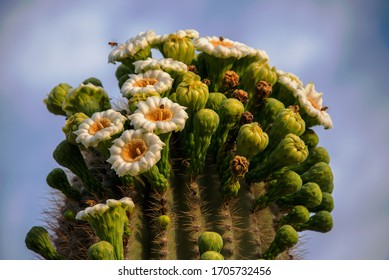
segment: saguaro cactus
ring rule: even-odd
[[[47,218],[48,231],[42,227],[33,227],[26,237],[26,246],[47,259],[289,259],[294,258],[293,249],[299,242],[299,232],[307,230],[327,232],[334,226],[330,212],[334,209],[333,192],[333,174],[329,165],[329,154],[325,148],[318,146],[319,138],[313,128],[320,125],[327,129],[332,128],[332,122],[322,99],[322,94],[316,91],[313,83],[304,84],[296,75],[278,70],[270,65],[266,53],[226,38],[213,36],[201,37],[196,30],[180,30],[172,34],[158,35],[152,31],[143,32],[114,48],[107,58],[113,64],[120,63],[115,73],[124,102],[112,102],[99,79],[89,77],[76,87],[63,83],[58,84],[43,101],[48,110],[59,117],[64,117],[64,138],[52,155],[60,166],[49,172],[47,182],[61,199]],[[152,58],[151,49],[159,50],[164,58]]]

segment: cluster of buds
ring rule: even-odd
[[[306,230],[326,232],[332,229],[333,192],[333,176],[329,163],[329,156],[325,148],[318,146],[319,139],[313,128],[320,125],[327,129],[332,128],[332,121],[323,104],[322,93],[316,91],[312,82],[305,85],[296,75],[271,67],[266,52],[223,37],[210,36],[202,37],[194,30],[180,30],[171,34],[158,35],[152,31],[143,32],[123,43],[110,44],[115,48],[109,53],[108,63],[117,64],[116,77],[124,102],[112,103],[100,80],[93,78],[86,79],[77,87],[62,82],[50,92],[44,102],[51,113],[65,117],[63,129],[65,139],[55,149],[53,157],[62,168],[54,168],[47,177],[48,184],[63,198],[48,218],[48,225],[53,233],[52,241],[44,227],[35,227],[27,234],[26,243],[29,248],[47,259],[256,259],[293,259],[292,250],[299,241],[299,232]],[[163,58],[152,58],[152,50],[160,51]]]

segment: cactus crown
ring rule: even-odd
[[[299,242],[299,232],[306,230],[328,232],[333,226],[331,214],[334,204],[331,194],[333,187],[333,175],[329,165],[329,156],[325,148],[317,146],[319,139],[313,128],[318,125],[331,128],[332,122],[323,104],[322,93],[316,92],[313,82],[304,86],[297,76],[271,67],[266,53],[223,37],[200,37],[196,30],[180,30],[172,34],[158,35],[152,31],[143,32],[121,44],[116,44],[107,59],[111,64],[119,63],[115,74],[122,95],[128,101],[124,108],[114,108],[100,80],[90,77],[75,87],[62,83],[52,90],[44,102],[51,113],[65,117],[63,131],[65,137],[52,154],[60,166],[49,173],[46,181],[62,198],[55,213],[48,220],[52,236],[42,227],[33,227],[26,237],[26,247],[48,259],[293,259],[293,249]],[[159,50],[164,58],[158,60],[151,57],[151,49]]]

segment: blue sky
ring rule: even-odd
[[[335,179],[334,229],[328,234],[306,233],[302,247],[306,259],[389,259],[389,178],[388,174],[389,158],[389,127],[386,123],[389,118],[389,96],[387,92],[389,51],[389,3],[384,1],[342,0],[317,1],[297,0],[184,1],[57,1],[28,1],[10,1],[0,4],[0,130],[0,259],[32,259],[35,255],[25,248],[23,237],[32,225],[44,225],[41,212],[49,207],[50,190],[45,181],[47,173],[57,165],[52,157],[52,151],[62,139],[63,118],[49,114],[42,101],[55,85],[65,82],[75,86],[88,77],[95,76],[101,79],[110,96],[120,96],[114,75],[115,67],[106,63],[110,48],[106,43],[111,40],[122,42],[142,31],[152,29],[161,35],[181,29],[197,29],[202,36],[212,35],[221,36],[267,51],[271,64],[280,69],[297,74],[304,82],[315,81],[317,91],[324,91],[324,105],[328,107],[335,127],[327,132],[319,128],[320,144],[329,150]]]

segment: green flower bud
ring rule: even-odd
[[[50,91],[47,98],[42,101],[46,104],[48,110],[52,113],[56,115],[61,115],[66,116],[65,112],[62,108],[62,104],[67,94],[68,90],[72,88],[69,84],[64,83],[60,83]]]
[[[212,92],[210,93],[206,104],[205,107],[211,109],[215,111],[218,111],[220,108],[222,102],[227,99],[226,95],[222,94],[224,93],[216,92]]]
[[[79,87],[70,89],[64,100],[62,104],[62,108],[66,113],[67,116],[70,116],[78,112],[82,112],[90,117],[93,113],[107,110],[111,108],[109,98],[105,90],[101,87],[90,84],[85,85],[81,84]]]
[[[255,91],[257,85],[262,81],[268,82],[269,84],[274,85],[277,80],[277,75],[274,67],[271,69],[267,59],[263,59],[252,63],[241,77],[241,82],[242,88],[246,90],[249,94],[249,97],[252,98]]]
[[[122,64],[120,64],[117,68],[115,72],[115,76],[118,81],[123,77],[125,76],[127,80],[129,78],[128,74],[134,74],[134,65],[132,65],[132,67]]]
[[[246,124],[240,127],[237,138],[236,154],[246,157],[248,159],[263,151],[267,147],[268,143],[268,135],[264,132],[262,130],[258,123],[256,122],[252,123]]]
[[[327,211],[323,210],[318,212],[309,219],[306,223],[295,226],[298,231],[300,231],[308,230],[325,233],[330,231],[333,227],[333,222],[332,215]]]
[[[59,260],[63,258],[56,250],[53,246],[50,240],[47,230],[42,227],[38,226],[33,226],[27,234],[25,239],[25,243],[27,248],[39,254],[47,260]]]
[[[66,138],[67,141],[72,144],[77,145],[76,141],[77,135],[73,133],[78,130],[79,125],[81,124],[83,120],[89,118],[88,116],[83,113],[79,112],[81,113],[76,113],[71,116],[66,120],[65,125],[62,129],[62,130],[65,134]]]
[[[297,135],[293,134],[289,134],[285,136],[285,137],[272,152],[267,155],[262,162],[262,163],[252,168],[246,176],[246,180],[249,182],[256,182],[264,180],[273,172],[284,167],[286,167],[298,164],[302,162],[307,158],[308,154],[308,149],[303,142]],[[258,161],[254,161],[255,164]]]
[[[98,79],[94,77],[90,77],[92,78],[89,78],[83,81],[82,84],[86,85],[89,84],[89,83],[99,87],[103,87],[102,82]]]
[[[93,260],[115,260],[115,255],[113,245],[106,241],[99,241],[101,242],[96,243],[89,247],[88,252],[88,259]]]
[[[128,104],[129,109],[131,112],[135,112],[138,108],[137,106],[140,101],[145,101],[148,97],[155,96],[160,96],[157,92],[154,92],[150,93],[139,93],[135,94],[129,99]]]
[[[322,201],[322,192],[318,184],[311,182],[304,184],[299,191],[291,195],[288,195],[282,198],[278,201],[280,204],[297,205],[302,205],[308,207],[306,208],[310,208],[318,206]]]
[[[98,195],[102,193],[102,187],[100,182],[90,172],[87,167],[84,159],[78,147],[69,143],[68,141],[64,140],[56,147],[53,153],[54,159],[62,166],[67,168],[80,178],[86,188],[91,192]]]
[[[160,230],[166,230],[170,224],[171,222],[171,220],[169,216],[167,215],[161,215],[157,218],[156,222],[157,226]]]
[[[191,142],[189,142],[194,144],[190,149],[192,153],[191,156],[191,163],[190,167],[194,174],[199,174],[202,170],[204,166],[208,148],[211,142],[212,135],[216,130],[219,124],[219,118],[218,114],[214,111],[210,109],[201,109],[195,113],[193,120],[194,129],[193,138]]]
[[[48,175],[46,179],[47,184],[51,187],[55,189],[59,190],[68,198],[76,201],[80,201],[81,199],[81,195],[79,191],[71,186],[65,173],[61,168],[54,168]]]
[[[255,204],[255,208],[262,209],[268,206],[272,203],[281,198],[287,195],[293,194],[299,191],[302,187],[302,181],[299,175],[292,171],[283,172],[275,173],[271,179],[268,184],[267,192],[261,196],[257,198]]]
[[[228,98],[222,102],[219,111],[218,109],[218,114],[220,118],[220,123],[213,137],[211,146],[212,152],[218,152],[226,141],[229,132],[234,126],[238,124],[244,111],[244,107],[242,103],[236,99],[232,98]]]
[[[308,209],[312,212],[318,212],[324,210],[330,212],[334,209],[334,200],[331,194],[326,192],[322,192],[322,201],[318,206]]]
[[[214,232],[206,231],[199,236],[198,240],[198,244],[200,252],[200,254],[202,254],[207,251],[214,251],[220,253],[223,247],[223,240],[219,233]]]
[[[309,150],[309,154],[306,160],[299,164],[292,167],[291,168],[291,169],[300,174],[306,172],[309,168],[317,163],[322,162],[329,163],[330,160],[329,155],[326,149],[322,147],[313,147],[313,148]]]
[[[213,251],[207,251],[202,254],[201,253],[200,260],[224,260],[223,254],[222,256],[220,253]]]
[[[124,259],[123,243],[124,225],[128,222],[128,218],[127,214],[131,214],[134,208],[134,204],[130,197],[126,197],[119,200],[112,199],[108,199],[105,204],[98,204],[81,211],[77,214],[76,219],[88,221],[94,230],[97,236],[103,241],[106,241],[113,245],[115,259],[120,260]]]
[[[308,221],[310,217],[310,213],[308,209],[304,206],[300,205],[297,205],[292,208],[287,215],[282,218],[279,223],[282,225],[287,224],[293,225],[297,224],[301,224],[306,222]]]
[[[64,214],[63,215],[64,218],[68,220],[74,220],[76,216],[74,212],[71,210],[66,210]]]
[[[190,117],[197,111],[205,107],[209,94],[207,85],[201,81],[191,80],[185,80],[177,86],[176,93],[176,99],[179,104],[183,106],[187,107],[187,111]]]
[[[195,48],[193,43],[191,39],[187,37],[179,36],[175,34],[171,34],[167,40],[164,44],[162,49],[162,53],[165,58],[172,58],[176,60],[181,61],[188,65],[190,65],[195,55]]]
[[[304,183],[307,182],[314,182],[318,184],[323,192],[325,192],[332,193],[334,185],[333,182],[333,175],[332,171],[330,167],[327,163],[323,162],[320,162],[315,164],[309,169],[304,173],[301,176],[302,179]]]
[[[277,230],[277,231],[274,239],[267,251],[263,254],[263,258],[266,259],[274,259],[281,253],[297,244],[297,243],[299,239],[298,233],[296,231],[292,226],[288,225],[284,225]]]
[[[269,133],[269,137],[270,141],[268,148],[270,150],[274,148],[286,135],[291,133],[300,136],[305,130],[305,123],[298,112],[298,106],[292,106],[285,109],[281,110],[275,118]]]
[[[276,99],[272,98],[268,98],[264,101],[263,101],[259,109],[258,109],[254,112],[254,116],[256,120],[260,123],[264,131],[268,131],[273,123],[274,123],[276,117],[284,108],[285,110],[284,104]]]
[[[306,127],[305,131],[300,137],[305,143],[308,147],[310,149],[317,146],[319,142],[319,138],[318,136],[313,129],[309,128]]]

